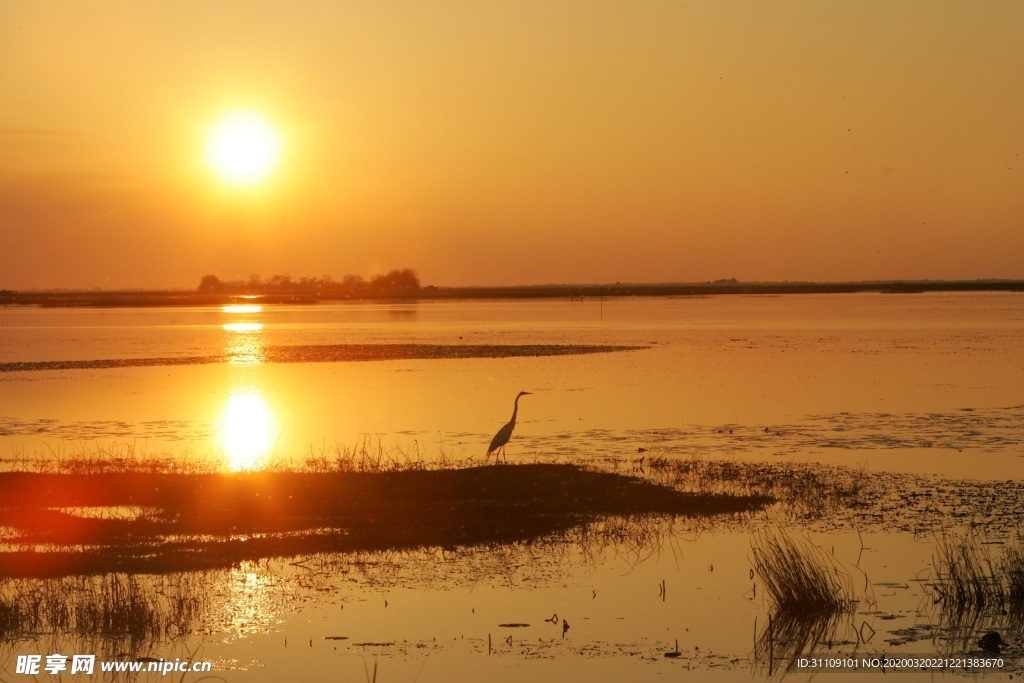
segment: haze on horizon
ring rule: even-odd
[[[0,12],[0,288],[120,287],[194,287],[201,276],[378,274],[396,268],[415,268],[426,285],[743,280],[828,280],[1024,278],[1024,86],[1023,4],[1015,0],[970,4],[950,0],[840,3],[791,2],[479,3],[462,0],[357,4],[301,2],[143,3],[105,1],[63,4],[7,0]],[[204,154],[216,123],[235,111],[253,112],[273,127],[273,168],[236,169],[238,183],[219,177]]]

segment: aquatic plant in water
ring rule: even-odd
[[[143,652],[156,643],[188,635],[193,631],[207,609],[209,579],[206,575],[177,573],[160,576],[143,576],[120,573],[40,579],[0,579],[0,640],[18,639],[27,633],[60,635],[81,638],[92,643],[101,652]]]
[[[851,582],[848,574],[823,550],[807,541],[798,541],[782,528],[764,530],[757,535],[752,545],[754,568],[764,585],[769,597],[780,614],[799,615],[818,615],[833,614],[849,609],[855,604]]]
[[[932,586],[938,601],[947,612],[957,615],[974,614],[1006,614],[1019,623],[1024,620],[1024,550],[1019,539],[1006,547],[1001,557],[995,557],[991,550],[992,544],[984,542],[975,535],[957,538],[943,535],[937,541],[937,556],[933,561],[938,578]]]

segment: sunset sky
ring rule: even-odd
[[[4,0],[0,13],[0,288],[195,287],[202,275],[370,275],[396,268],[415,268],[426,285],[697,281],[734,277],[744,280],[827,280],[1024,277],[1024,1],[757,2],[753,0],[599,2],[435,0],[431,2],[75,2]],[[232,180],[211,163],[211,131],[228,115],[253,116],[276,136],[263,171]]]

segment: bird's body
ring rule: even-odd
[[[985,651],[990,653],[999,654],[1002,648],[1008,645],[1006,641],[1002,639],[1001,635],[995,631],[989,631],[978,640],[978,645]]]
[[[518,401],[521,396],[530,394],[531,392],[521,391],[517,396],[514,403],[514,408],[512,416],[509,422],[502,427],[494,436],[488,449],[486,457],[488,458],[494,453],[500,450],[504,455],[504,448],[510,439],[515,426],[518,408]]]

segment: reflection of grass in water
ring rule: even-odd
[[[820,548],[806,541],[798,542],[784,530],[780,528],[774,530],[768,529],[759,533],[753,544],[754,566],[778,612],[793,615],[831,615],[847,610],[854,605],[852,586],[848,575]]]
[[[756,659],[758,666],[767,666],[769,675],[792,670],[797,658],[813,651],[823,643],[833,644],[839,626],[856,605],[849,575],[822,549],[805,540],[798,541],[782,528],[761,530],[752,544],[754,566],[776,610],[758,636]]]
[[[475,585],[480,582],[533,586],[539,576],[560,577],[583,563],[596,565],[612,557],[638,562],[651,556],[673,539],[694,533],[691,521],[667,517],[658,522],[642,517],[611,518],[534,540],[493,546],[348,553],[317,553],[269,562],[247,563],[230,570],[159,575],[110,574],[42,579],[0,579],[0,644],[26,637],[45,638],[61,648],[113,656],[127,653],[131,657],[147,655],[170,642],[188,643],[188,636],[209,630],[232,632],[269,630],[283,609],[309,602],[304,596],[313,596],[318,604],[329,594],[340,600],[356,586],[373,589]]]
[[[310,553],[291,558],[288,564],[304,571],[309,580],[304,586],[320,594],[340,592],[341,587],[356,585],[375,589],[420,587],[435,590],[469,586],[495,581],[504,586],[520,584],[534,586],[543,581],[554,580],[562,581],[566,575],[586,567],[595,568],[609,561],[638,565],[678,542],[691,540],[700,534],[704,522],[694,518],[644,516],[611,517],[532,539],[491,545],[425,548],[337,553]]]
[[[770,617],[756,635],[755,666],[766,669],[772,675],[795,670],[799,658],[814,653],[819,646],[826,646],[830,649],[837,644],[840,627],[850,631],[851,625],[849,615],[843,612],[821,613],[780,612]]]
[[[31,579],[0,579],[0,639],[15,638],[27,633],[65,635],[83,640],[104,653],[142,652],[160,642],[189,634],[206,608],[206,586],[200,574],[181,574],[156,577],[112,573],[99,575],[37,580]]]
[[[929,584],[940,611],[937,620],[938,628],[935,634],[940,644],[940,650],[948,654],[977,653],[980,649],[995,654],[1001,647],[983,643],[981,639],[987,632],[1005,633],[1024,630],[1024,554],[1019,538],[1005,547],[1001,555],[992,551],[994,543],[987,543],[974,534],[962,537],[940,536],[936,543],[936,553],[933,562],[937,578]]]
[[[972,611],[966,612],[951,612],[943,609],[934,625],[930,625],[919,634],[918,638],[932,640],[935,644],[938,651],[948,655],[961,655],[965,653],[978,652],[980,648],[979,641],[980,637],[990,631],[1006,633],[1007,627],[1020,629],[1019,622],[1015,628],[1011,619],[1001,614]]]

